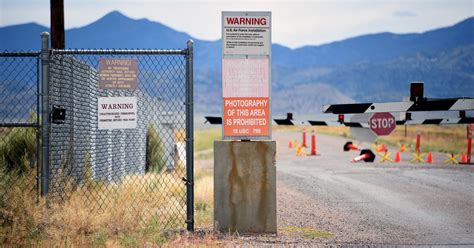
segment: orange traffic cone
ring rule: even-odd
[[[427,156],[427,163],[431,164],[432,162],[433,164],[433,159],[432,154],[430,151]]]
[[[400,156],[400,152],[397,152],[395,158],[394,162],[399,163],[401,160]]]
[[[459,162],[463,163],[467,163],[467,157],[465,153],[463,153],[461,157],[461,161]]]
[[[380,146],[380,148],[376,151],[380,152],[384,152],[388,150],[387,149],[384,143],[383,142]]]
[[[288,144],[288,148],[290,148],[290,149],[294,147],[293,143],[294,142],[290,140]]]
[[[405,152],[406,151],[406,147],[405,144],[402,144],[400,148],[400,152]]]
[[[310,155],[312,156],[316,156],[317,155],[316,152],[316,136],[314,128],[312,131],[311,142],[311,151]]]

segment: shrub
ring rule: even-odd
[[[35,164],[37,156],[36,147],[36,132],[35,128],[24,128],[16,127],[4,132],[6,133],[4,137],[1,138],[0,143],[0,169],[5,170],[6,173],[10,173],[14,171],[20,174],[24,174],[29,171]]]
[[[150,125],[147,130],[146,143],[146,172],[153,172],[157,173],[161,172],[165,165],[166,161],[165,161],[163,145],[162,140],[155,128],[154,125]]]

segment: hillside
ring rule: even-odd
[[[395,101],[408,94],[408,86],[410,81],[425,81],[426,94],[430,97],[441,97],[474,96],[474,16],[454,25],[421,33],[405,34],[383,33],[365,35],[317,46],[305,46],[294,50],[279,44],[273,44],[273,67],[272,84],[273,108],[276,115],[289,111],[309,113],[319,109],[320,104],[337,103],[356,101]],[[195,92],[197,112],[218,113],[220,109],[220,59],[221,49],[220,40],[210,41],[195,39],[186,33],[177,31],[160,23],[144,19],[132,19],[115,10],[87,26],[66,30],[66,48],[184,48],[187,40],[192,38],[195,42]],[[39,50],[39,34],[49,28],[32,23],[0,28],[0,50]]]

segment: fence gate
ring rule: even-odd
[[[188,230],[194,229],[193,207],[193,43],[189,40],[186,49],[178,50],[64,50],[49,49],[49,34],[42,33],[42,53],[36,53],[36,78],[41,77],[41,98],[35,98],[40,89],[39,80],[32,82],[31,96],[20,95],[29,101],[35,100],[28,106],[20,104],[18,108],[33,109],[34,117],[19,116],[23,122],[15,124],[38,129],[41,143],[37,146],[41,168],[39,188],[41,195],[46,196],[49,202],[59,202],[75,197],[84,201],[94,211],[116,211],[127,207],[132,216],[122,216],[137,221],[157,220],[166,228],[179,228],[186,225]],[[7,88],[17,84],[6,84],[2,77],[0,92]],[[11,74],[22,75],[21,68],[15,68]],[[3,99],[2,109],[12,101]]]
[[[40,159],[38,150],[39,146],[40,125],[39,123],[40,103],[39,93],[40,87],[39,79],[40,71],[39,52],[4,52],[0,54],[0,209],[9,204],[14,205],[23,200],[21,196],[16,193],[20,192],[33,199],[37,198],[38,190],[39,169]],[[0,216],[5,222],[5,216],[0,212]],[[17,192],[11,191],[12,188],[17,189]]]

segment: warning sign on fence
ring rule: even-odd
[[[137,97],[98,97],[98,129],[131,129],[137,127]]]
[[[128,59],[106,58],[101,58],[99,61],[99,88],[104,89],[119,89],[134,90],[137,88],[138,62],[136,59]]]

